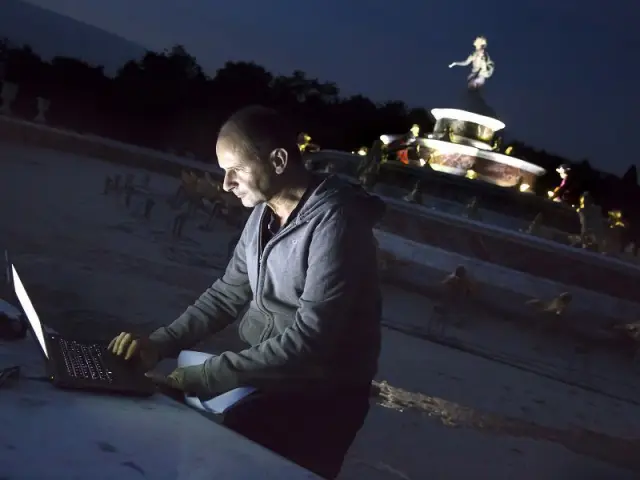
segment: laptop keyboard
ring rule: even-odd
[[[67,372],[72,378],[85,379],[108,382],[113,382],[112,374],[106,366],[103,360],[103,346],[95,344],[86,344],[59,338],[59,341]]]

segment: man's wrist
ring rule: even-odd
[[[186,393],[193,393],[200,397],[206,397],[212,395],[209,391],[205,376],[206,372],[204,363],[186,367],[180,367],[181,372],[180,376],[183,377],[180,379],[183,389]]]
[[[175,339],[167,333],[165,327],[162,327],[151,333],[148,338],[149,342],[157,354],[160,360],[177,357],[180,349],[177,347]]]

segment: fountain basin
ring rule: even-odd
[[[536,165],[514,157],[481,149],[467,145],[457,144],[431,138],[422,138],[418,140],[420,147],[420,156],[428,159],[430,165],[434,170],[457,175],[468,175],[469,170],[474,172],[473,177],[491,183],[504,187],[513,187],[519,184],[526,184],[532,190],[538,177],[546,173],[545,169]]]
[[[436,139],[444,138],[448,139],[450,134],[454,143],[456,138],[461,139],[460,143],[465,143],[478,148],[491,149],[491,145],[495,138],[497,132],[504,128],[505,124],[499,120],[464,110],[450,109],[432,109],[431,113],[436,121],[432,135]]]

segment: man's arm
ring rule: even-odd
[[[453,62],[449,65],[449,68],[451,68],[455,66],[468,66],[472,62],[474,57],[472,53],[467,59],[463,61]]]
[[[568,177],[560,183],[560,185],[555,188],[553,192],[552,199],[560,198],[571,189],[575,186],[575,181],[572,177]]]
[[[307,276],[294,324],[281,334],[253,347],[237,353],[228,352],[210,359],[203,364],[185,369],[185,389],[201,395],[213,395],[241,386],[252,386],[271,390],[289,387],[295,383],[313,384],[317,380],[336,377],[340,372],[329,372],[320,365],[327,364],[326,359],[331,356],[349,323],[355,320],[351,315],[353,302],[368,300],[358,297],[363,276],[376,267],[371,227],[365,227],[361,221],[348,221],[343,212],[335,211],[316,228],[309,250]]]
[[[252,293],[248,278],[246,260],[246,249],[249,233],[246,224],[244,230],[236,246],[232,257],[222,278],[217,280],[179,317],[169,326],[160,328],[151,334],[149,338],[158,349],[162,357],[175,357],[181,350],[190,348],[208,335],[215,334],[236,320],[240,312],[250,300]]]

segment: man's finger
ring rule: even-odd
[[[132,337],[130,333],[123,333],[118,344],[117,353],[117,355],[122,355],[128,346],[132,339]]]
[[[129,345],[126,351],[125,358],[125,360],[129,360],[136,352],[138,350],[139,342],[138,340],[134,339],[133,339]]]
[[[167,376],[167,380],[170,387],[183,391],[184,389],[184,370],[181,368],[177,368]]]
[[[115,353],[116,349],[116,347],[120,334],[119,334],[113,338],[109,344],[108,349],[113,353]]]
[[[171,388],[180,389],[180,383],[174,371],[169,375],[166,378],[167,383]]]
[[[125,332],[121,332],[112,342],[112,346],[111,346],[113,354],[117,354],[122,338],[125,334]]]

